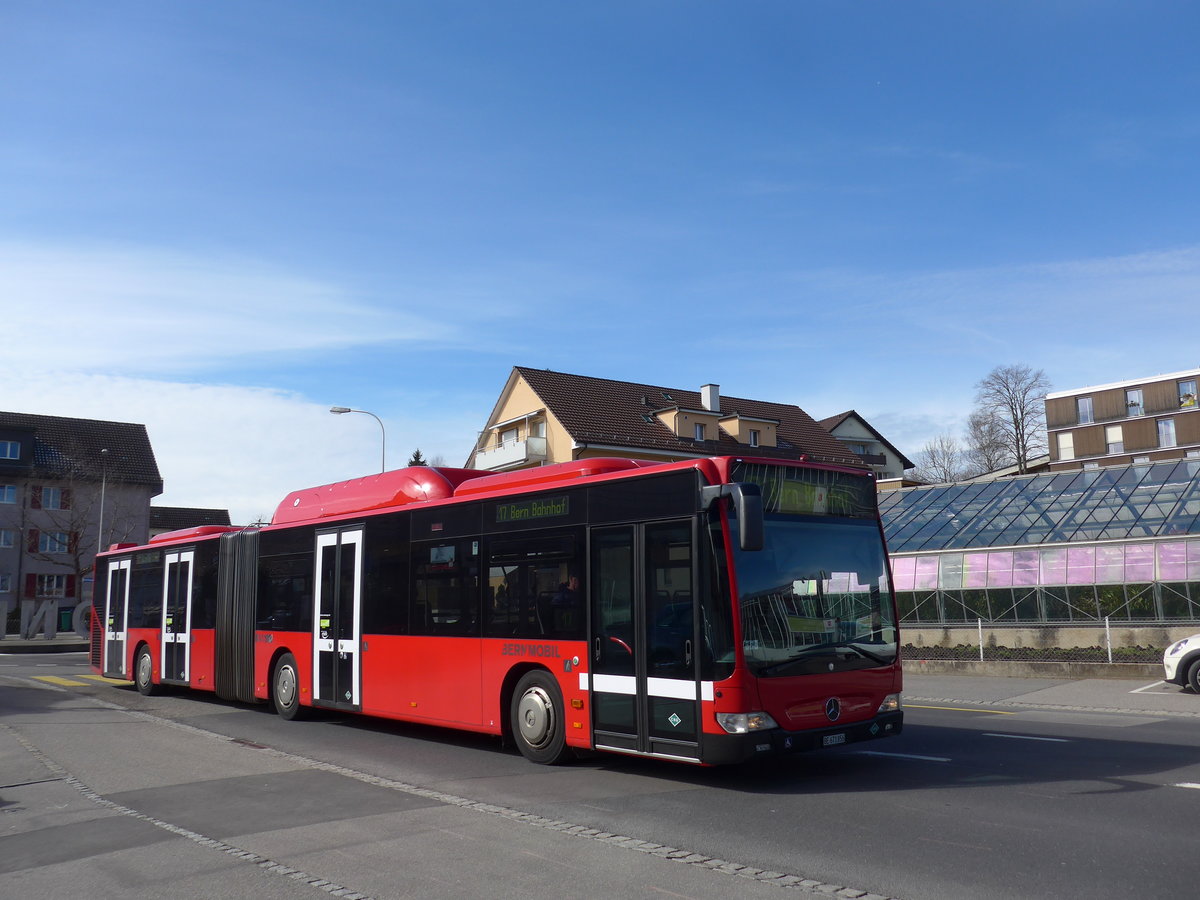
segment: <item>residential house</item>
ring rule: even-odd
[[[902,479],[906,469],[914,468],[915,464],[905,456],[854,409],[820,420],[818,424],[837,438],[857,455],[864,463],[870,467],[880,481]]]
[[[167,532],[201,526],[231,526],[230,514],[227,509],[150,506],[149,533],[151,537]]]
[[[864,461],[795,405],[723,396],[715,383],[691,390],[562,373],[544,369],[514,367],[467,461],[467,467],[500,471],[595,457],[620,457],[667,461],[718,455],[750,455],[773,458],[796,459],[802,456],[812,460],[862,467]]]

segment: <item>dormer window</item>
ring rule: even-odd
[[[759,430],[750,428],[748,442],[750,447],[758,447],[760,434]]]
[[[702,423],[696,423],[694,426],[694,437],[696,441],[702,441],[706,440],[705,431],[706,433],[706,426]]]
[[[20,443],[16,441],[0,440],[0,459],[12,460],[16,460],[20,459]]]

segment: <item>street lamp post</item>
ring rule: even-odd
[[[102,484],[100,500],[97,543],[97,554],[103,551],[103,533],[107,470],[107,459],[109,451],[106,447],[100,450],[102,466]]]
[[[348,413],[358,413],[368,415],[374,418],[378,423],[381,429],[381,472],[386,472],[386,432],[382,420],[375,414],[365,410],[355,409],[339,406],[334,406],[329,409],[330,413],[340,415]]]

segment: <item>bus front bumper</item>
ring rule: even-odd
[[[821,729],[791,732],[778,728],[772,730],[732,735],[705,734],[704,760],[708,764],[733,764],[767,756],[778,756],[868,741],[900,734],[903,727],[903,710],[881,714],[871,719]]]

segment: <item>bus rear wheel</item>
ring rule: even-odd
[[[525,674],[518,683],[512,698],[510,710],[510,723],[514,739],[521,753],[532,762],[548,765],[558,764],[569,756],[565,741],[565,726],[561,693],[556,680],[543,670],[534,670]]]
[[[158,693],[159,686],[153,682],[153,660],[149,646],[143,645],[139,650],[135,660],[134,673],[134,680],[138,691],[145,696],[150,696]]]
[[[285,720],[294,720],[302,717],[304,708],[300,703],[300,689],[297,665],[294,656],[290,653],[285,653],[277,661],[272,678],[272,698],[277,714]]]

